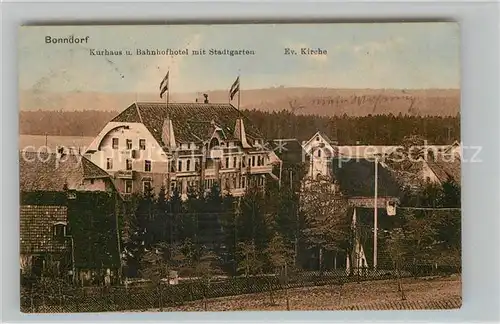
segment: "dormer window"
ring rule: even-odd
[[[66,230],[67,224],[64,222],[59,222],[53,225],[53,236],[56,238],[64,238],[66,235]]]

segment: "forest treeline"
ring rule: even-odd
[[[294,115],[290,111],[284,110],[277,112],[267,112],[256,110],[243,110],[244,114],[260,129],[265,137],[269,139],[284,138],[296,138],[300,140],[306,140],[319,130],[325,133],[332,139],[346,145],[360,144],[369,145],[389,145],[401,142],[404,137],[410,135],[420,135],[430,143],[441,144],[447,144],[460,139],[460,116],[440,116],[384,115],[371,115],[359,117],[345,115],[332,117],[315,115]],[[118,114],[117,112],[89,110],[83,111],[20,111],[20,133],[32,135],[87,136],[96,136],[106,123]]]
[[[314,183],[300,194],[290,186],[280,187],[274,183],[269,184],[264,192],[250,186],[243,198],[236,198],[222,193],[216,184],[207,195],[201,191],[191,190],[186,201],[182,201],[177,191],[171,198],[167,196],[164,187],[156,196],[150,191],[135,196],[128,204],[125,223],[121,226],[124,230],[124,247],[126,277],[140,276],[142,271],[151,266],[150,262],[143,263],[149,252],[167,245],[168,249],[178,247],[180,255],[170,256],[173,267],[183,269],[178,263],[179,259],[185,262],[203,249],[212,251],[223,272],[230,275],[269,273],[278,266],[277,260],[306,269],[325,269],[334,267],[333,259],[338,254],[351,255],[353,246],[352,212],[344,199],[333,195],[329,183]],[[404,258],[403,262],[406,266],[418,259],[420,263],[440,261],[450,265],[459,263],[460,257],[460,187],[452,180],[441,185],[428,184],[415,191],[402,190],[401,202],[407,208],[399,211],[397,223],[385,228],[389,234],[380,239],[384,241],[392,239],[390,234],[397,228],[405,229],[405,237],[398,239],[399,248],[397,255]],[[364,237],[369,234],[372,226],[359,219],[359,229],[364,229],[359,235]],[[388,267],[391,263],[385,252],[381,250],[381,262],[384,256]],[[319,259],[310,259],[313,250],[319,251]],[[434,210],[415,210],[410,207],[426,207]],[[284,183],[293,181],[285,176]],[[191,260],[187,263],[200,262],[200,260]],[[294,179],[296,186],[301,180]]]

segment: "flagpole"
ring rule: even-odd
[[[170,87],[170,83],[169,81],[170,77],[168,77],[167,82],[167,89],[166,104],[166,108],[168,108],[169,99]],[[167,72],[168,74],[169,76],[169,71]]]

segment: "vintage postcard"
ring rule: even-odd
[[[458,23],[413,23],[78,26],[24,26],[19,28],[19,60],[20,268],[21,312],[29,313],[171,311],[452,309],[461,307],[461,165],[463,158],[460,131],[460,35]]]

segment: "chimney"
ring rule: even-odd
[[[162,138],[163,144],[167,146],[169,148],[175,148],[176,146],[174,131],[172,121],[168,116],[164,121],[163,123],[162,132]]]

